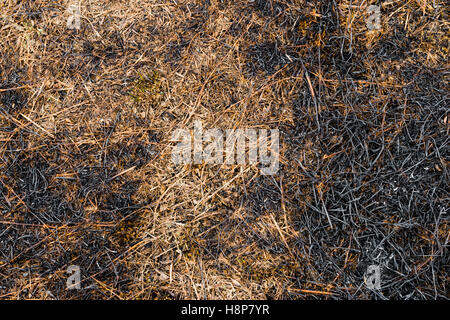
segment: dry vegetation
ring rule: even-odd
[[[81,30],[69,30],[66,26],[68,1],[1,0],[0,5],[0,293],[2,299],[34,298],[49,299],[382,299],[448,299],[449,263],[449,176],[448,63],[448,19],[445,0],[372,1],[350,0],[159,1],[155,0],[82,0]],[[278,175],[261,177],[258,166],[172,165],[170,135],[177,127],[191,128],[195,119],[210,128],[280,128],[281,159]],[[382,265],[382,291],[371,291],[363,285],[363,275],[370,264]],[[365,25],[367,5],[382,4],[382,31],[369,31]],[[66,290],[67,266],[80,265],[83,290]]]

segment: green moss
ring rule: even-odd
[[[149,101],[152,103],[156,102],[160,94],[160,76],[157,71],[153,70],[153,71],[145,75],[141,74],[138,79],[133,82],[132,87],[130,92],[130,96],[136,103],[140,103],[145,101]]]

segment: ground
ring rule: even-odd
[[[0,299],[449,299],[449,229],[448,11],[444,0],[379,1],[339,0],[170,1],[145,0],[82,0],[80,28],[68,29],[70,1],[2,0],[0,10]],[[237,128],[280,129],[280,170],[274,175],[262,175],[257,165],[173,164],[171,135],[177,128],[193,128],[194,121],[202,121],[204,127],[224,129]],[[363,275],[373,265],[381,267],[381,289],[366,286]],[[81,290],[67,290],[68,267],[80,266]],[[368,5],[381,7],[381,30],[368,28]]]

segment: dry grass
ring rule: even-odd
[[[66,29],[68,1],[1,1],[0,6],[0,298],[85,299],[382,299],[425,299],[448,298],[449,237],[448,108],[448,18],[444,0],[385,1],[382,5],[382,31],[367,31],[365,9],[378,1],[321,0],[187,1],[128,0],[101,1],[83,0],[81,30]],[[257,166],[190,165],[182,167],[171,164],[171,132],[180,127],[192,128],[194,119],[211,128],[280,128],[280,171],[275,176],[261,176]],[[376,293],[363,286],[363,275],[370,264],[382,265],[382,290]],[[67,266],[76,264],[82,268],[83,290],[66,290]]]

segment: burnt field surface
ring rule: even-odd
[[[80,28],[68,28],[71,1],[3,0],[0,4],[0,299],[449,299],[449,163],[448,6],[441,0],[377,1],[354,1],[344,0],[164,1],[150,0],[80,1]],[[257,164],[173,164],[171,134],[180,127],[192,130],[194,121],[201,121],[205,128],[228,128],[279,129],[279,170],[274,175],[262,175]],[[67,289],[68,267],[79,266],[81,277],[80,289]],[[371,288],[364,279],[372,265],[380,269],[380,288]],[[380,7],[380,29],[368,27],[368,5]]]

